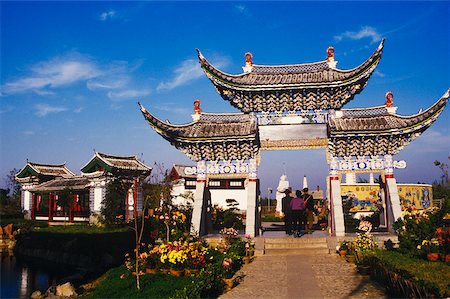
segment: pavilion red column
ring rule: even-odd
[[[49,222],[53,220],[53,209],[54,195],[53,193],[49,193],[49,197],[48,208],[49,209],[48,214],[49,212],[48,216],[48,220]]]
[[[35,212],[37,204],[36,203],[37,199],[37,195],[34,193],[32,193],[32,197],[31,212],[31,219],[34,220],[35,220]]]

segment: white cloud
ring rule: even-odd
[[[385,74],[380,71],[377,69],[376,69],[373,74],[378,77],[382,78],[385,77]]]
[[[68,109],[64,107],[52,106],[51,106],[47,104],[39,104],[35,105],[36,110],[35,114],[40,117],[43,117],[51,113],[59,113],[67,110]]]
[[[85,109],[83,107],[79,107],[79,108],[74,109],[74,113],[79,113],[83,111]]]
[[[189,59],[182,62],[180,66],[175,69],[173,78],[167,81],[161,82],[157,87],[157,91],[167,90],[171,90],[175,88],[186,84],[203,76],[203,71],[198,61],[196,60]],[[227,60],[223,58],[218,58],[216,64],[215,62],[216,67],[222,67],[228,64]]]
[[[203,74],[203,72],[198,61],[190,59],[182,62],[180,66],[174,70],[174,77],[168,81],[162,82],[157,86],[157,90],[170,90],[187,83],[193,80],[200,78]]]
[[[138,100],[139,97],[142,97],[150,94],[150,90],[142,90],[130,89],[128,90],[123,90],[115,92],[108,92],[107,95],[111,100],[129,100],[133,99],[134,100]]]
[[[431,129],[429,129],[425,132],[414,141],[416,148],[420,150],[421,153],[428,153],[447,152],[450,147],[450,134],[444,134],[438,131]]]
[[[364,26],[358,31],[347,31],[341,34],[334,36],[334,39],[339,42],[345,39],[356,40],[360,40],[365,38],[369,38],[371,39],[371,43],[375,43],[381,40],[381,35],[375,28],[368,26]]]
[[[128,79],[124,77],[125,78],[98,78],[91,80],[87,81],[86,85],[89,90],[93,91],[98,90],[102,90],[117,89],[122,87],[125,86],[128,81]]]
[[[31,130],[25,130],[27,131],[23,131],[22,134],[28,136],[35,135],[35,132]]]
[[[111,18],[115,17],[116,13],[114,10],[111,10],[104,12],[100,14],[99,18],[101,21],[105,21],[109,19],[113,19]]]
[[[96,65],[88,58],[77,54],[73,54],[63,57],[58,57],[35,65],[30,68],[30,74],[27,75],[14,81],[9,81],[2,86],[2,95],[23,93],[32,91],[42,95],[54,94],[49,89],[68,85],[93,78],[99,75],[99,71]]]
[[[169,103],[167,103],[165,104],[154,106],[155,109],[166,112],[169,112],[181,115],[190,115],[192,112],[193,111],[186,108],[180,107],[175,104]]]
[[[242,15],[249,17],[251,17],[251,15],[250,11],[247,6],[246,6],[242,4],[236,4],[235,6],[234,4],[234,9],[239,13]]]

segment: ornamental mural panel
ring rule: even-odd
[[[379,184],[355,184],[351,185],[345,184],[341,184],[341,195],[346,197],[353,202],[350,211],[355,213],[360,212],[375,212],[379,210],[377,206],[380,200],[379,189]],[[398,184],[398,192],[402,209],[403,211],[410,208],[414,210],[420,210],[428,208],[432,205],[432,186],[427,184]]]
[[[398,192],[401,204],[402,211],[410,208],[414,210],[419,210],[423,209],[428,208],[432,205],[432,186],[423,184],[407,184],[409,185],[402,184],[398,184]]]
[[[378,212],[381,201],[379,193],[379,185],[357,184],[353,185],[341,185],[341,195],[349,198],[347,199],[352,201],[352,207],[349,211],[353,213],[362,212]]]

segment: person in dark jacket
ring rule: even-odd
[[[305,203],[306,211],[306,216],[307,220],[306,231],[307,233],[311,233],[314,231],[312,230],[314,219],[314,200],[312,195],[308,193],[308,188],[304,188],[303,191],[303,198]]]
[[[285,197],[282,198],[282,212],[284,213],[285,221],[285,230],[286,234],[292,234],[292,211],[290,205],[292,198],[290,195],[291,191],[291,189],[287,189],[283,192],[285,193]]]

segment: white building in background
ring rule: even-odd
[[[228,207],[227,200],[235,200],[237,204],[236,208],[240,210],[247,210],[247,180],[244,176],[233,174],[229,175],[219,175],[208,179],[207,184],[208,196],[211,201],[211,206],[218,205],[219,207],[226,208]],[[170,172],[170,176],[173,182],[173,185],[171,193],[172,199],[172,204],[177,205],[185,205],[193,203],[193,195],[195,191],[197,172],[195,166],[181,165],[174,164]]]

